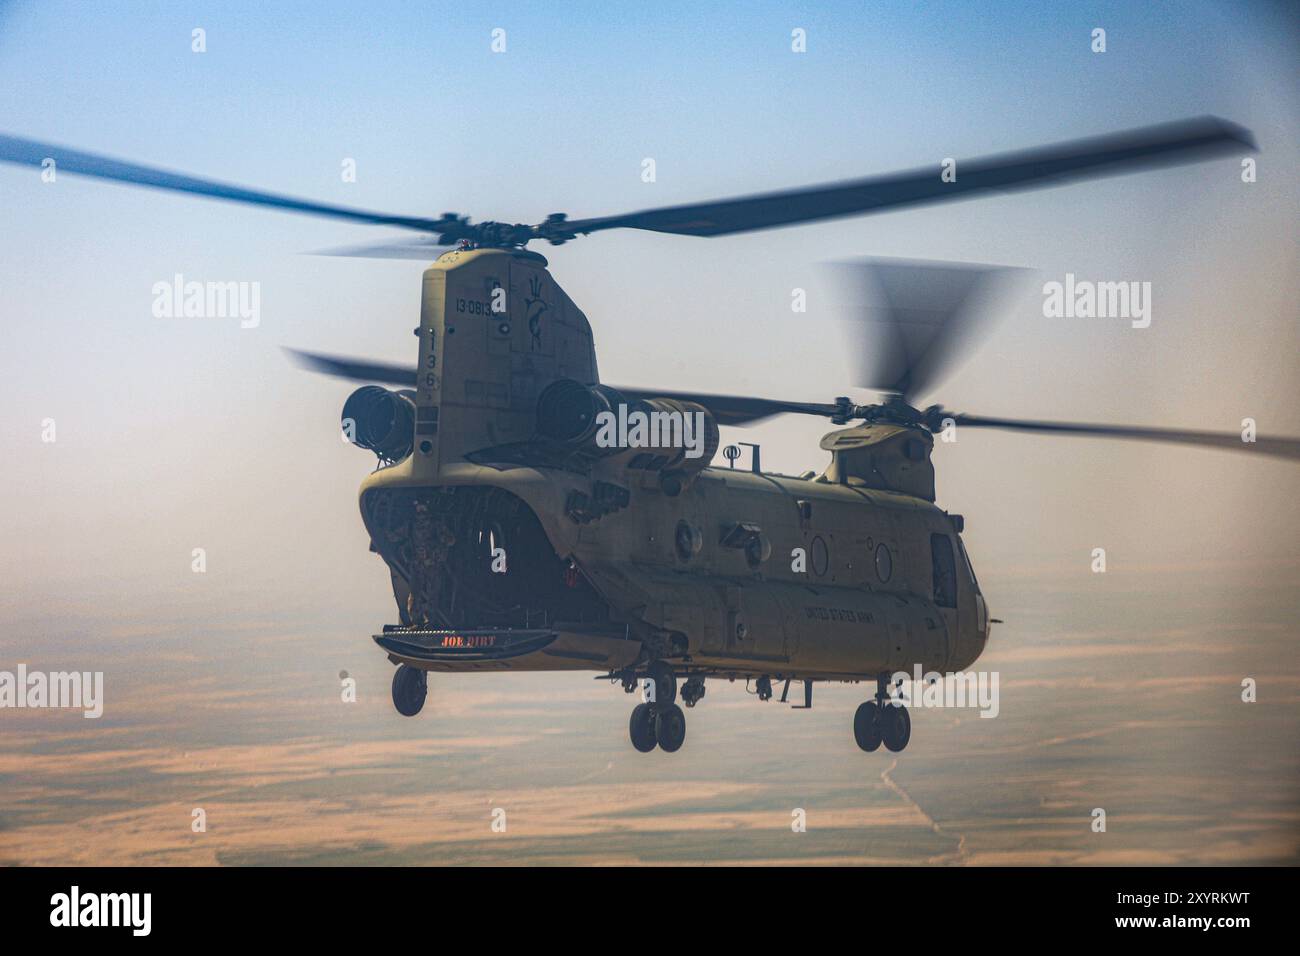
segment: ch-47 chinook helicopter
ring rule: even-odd
[[[801,681],[807,707],[816,681],[875,681],[875,694],[853,716],[855,741],[865,751],[906,747],[911,721],[888,675],[903,670],[958,671],[974,663],[988,642],[991,618],[961,540],[963,520],[935,505],[933,435],[953,426],[1175,442],[1298,458],[1300,441],[1142,427],[990,418],[913,405],[953,357],[993,271],[974,268],[879,262],[868,267],[888,306],[869,318],[874,347],[863,386],[883,393],[879,403],[858,405],[843,397],[825,404],[608,386],[599,380],[591,326],[527,244],[539,239],[555,244],[614,227],[709,237],[1231,156],[1255,148],[1248,130],[1207,117],[964,161],[954,182],[936,166],[809,188],[580,220],[557,213],[534,225],[386,215],[259,192],[22,139],[0,135],[0,160],[38,166],[53,157],[59,171],[358,222],[403,227],[433,238],[347,250],[347,254],[436,259],[423,273],[418,362],[409,368],[297,352],[302,361],[320,371],[367,383],[347,398],[342,419],[351,440],[378,455],[379,467],[361,484],[360,509],[373,548],[389,568],[400,621],[373,638],[397,667],[391,691],[398,712],[415,716],[426,701],[428,672],[592,671],[648,698],[631,711],[630,738],[637,751],[677,751],[686,737],[684,711],[704,697],[706,678],[746,679],[768,700],[775,681]],[[820,441],[832,459],[825,471],[794,477],[711,465],[722,425],[743,425],[784,412],[822,416],[841,427]],[[667,442],[638,441],[657,426]]]

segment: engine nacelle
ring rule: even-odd
[[[545,438],[551,441],[586,450],[588,446],[600,456],[615,453],[618,448],[604,449],[596,445],[595,438],[599,427],[598,418],[602,412],[616,412],[618,403],[625,401],[616,391],[604,386],[589,387],[571,379],[558,379],[545,388],[539,396],[537,407],[537,431]]]
[[[345,402],[342,413],[342,425],[344,433],[353,444],[375,453],[381,460],[395,462],[407,457],[413,449],[415,410],[412,392],[394,392],[379,386],[369,385],[355,390]]]
[[[674,494],[680,491],[683,482],[709,465],[720,443],[718,424],[710,412],[696,403],[667,398],[629,399],[609,386],[587,386],[568,378],[552,382],[539,396],[537,411],[537,431],[543,438],[568,447],[592,460],[618,456],[625,459],[628,469],[661,472],[665,489]]]

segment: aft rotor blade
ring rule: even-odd
[[[1275,438],[1259,437],[1255,442],[1244,442],[1239,433],[1221,433],[1137,426],[1021,420],[956,414],[948,416],[959,426],[994,428],[1055,434],[1177,443],[1300,460],[1300,438]]]
[[[333,248],[314,251],[308,254],[321,256],[413,260],[430,262],[438,258],[450,244],[433,240],[423,240],[416,238],[406,240],[398,239],[386,242]]]
[[[287,352],[302,366],[320,373],[360,382],[370,382],[405,387],[415,387],[417,383],[417,374],[415,370],[405,366],[354,359],[347,357],[323,355],[285,348]]]
[[[304,200],[165,170],[25,138],[0,134],[0,161],[41,168],[45,159],[54,159],[56,173],[70,173],[158,189],[368,224],[395,226],[428,232],[441,233],[456,226],[458,220],[446,217],[435,219],[399,216]]]
[[[1206,116],[977,158],[956,160],[955,180],[944,182],[939,163],[901,172],[777,192],[645,210],[622,215],[570,221],[564,225],[576,234],[615,228],[630,228],[682,235],[717,236],[887,210],[990,193],[1030,189],[1207,160],[1257,149],[1251,131],[1221,118]]]
[[[1014,269],[963,263],[883,259],[869,259],[835,265],[847,288],[846,317],[851,338],[860,360],[856,385],[899,395],[909,403],[938,383],[968,352],[976,333],[985,331],[996,316],[996,294],[1004,288]]]
[[[705,406],[720,425],[747,425],[779,414],[792,413],[832,416],[840,412],[840,405],[830,404],[789,402],[754,397],[656,390],[610,386],[624,397],[635,400],[645,400],[659,398],[693,402]]]

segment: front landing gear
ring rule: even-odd
[[[887,676],[882,675],[877,682],[877,692],[875,700],[864,703],[858,708],[854,718],[854,734],[856,743],[863,751],[872,752],[878,750],[882,742],[890,752],[902,752],[910,740],[911,729],[910,716],[905,706],[889,697]]]
[[[394,704],[398,712],[405,716],[414,716],[419,713],[423,706],[427,695],[427,679],[426,672],[403,663],[396,670],[392,684],[392,695]]]
[[[860,749],[867,752],[874,752],[879,749],[882,739],[880,709],[875,701],[869,701],[860,705],[855,714],[853,725],[855,740]]]
[[[906,708],[901,705],[896,706],[891,705],[886,707],[882,714],[881,733],[886,748],[892,752],[900,752],[905,749],[910,739],[911,729],[910,716]]]

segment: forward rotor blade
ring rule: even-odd
[[[398,216],[298,199],[191,176],[33,140],[0,134],[0,161],[40,168],[46,158],[54,159],[56,173],[70,173],[135,185],[368,224],[389,225],[435,233],[454,228],[460,222],[454,218],[433,219]]]
[[[979,427],[1094,437],[1103,437],[1187,444],[1300,460],[1300,438],[1259,438],[1253,443],[1243,442],[1239,434],[1117,425],[1019,420],[957,414],[949,415],[958,426]]]
[[[446,242],[467,239],[492,245],[522,244],[536,237],[561,242],[578,235],[613,228],[630,228],[686,235],[715,236],[946,200],[993,191],[1011,191],[1203,160],[1256,147],[1250,131],[1214,116],[1194,119],[959,162],[955,181],[944,182],[934,167],[800,189],[581,220],[567,220],[561,217],[533,226],[492,223],[473,225],[449,213],[437,219],[393,215],[293,198],[111,158],[25,138],[0,134],[0,161],[39,167],[46,158],[54,159],[57,170],[124,183],[367,224],[389,225],[437,234]]]
[[[710,411],[720,425],[747,425],[779,414],[792,413],[832,416],[840,410],[836,404],[802,403],[789,402],[754,397],[642,389],[611,386],[624,397],[635,400],[661,398],[693,402],[701,405]]]
[[[1220,118],[1206,116],[1033,148],[957,161],[955,181],[943,182],[938,164],[896,173],[784,191],[640,211],[622,215],[566,222],[572,232],[585,233],[614,228],[630,228],[682,235],[717,236],[961,198],[991,192],[1023,190],[1200,161],[1257,149],[1251,131]]]
[[[358,382],[370,382],[412,388],[417,385],[417,372],[411,368],[392,364],[358,360],[346,357],[329,356],[287,348],[286,352],[299,364],[313,371]]]
[[[966,353],[976,331],[996,317],[995,294],[1004,287],[1008,276],[1019,270],[962,263],[875,259],[837,265],[849,291],[847,315],[850,337],[859,339],[857,346],[860,362],[856,385],[901,395],[909,403],[939,382]]]

